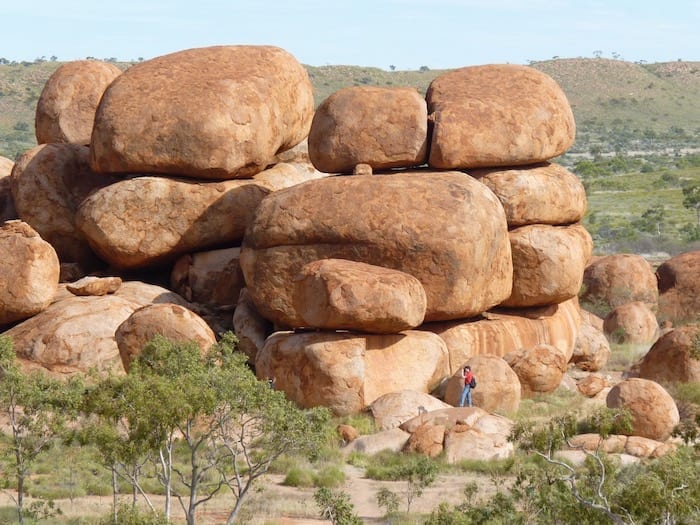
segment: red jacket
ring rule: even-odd
[[[464,385],[469,385],[473,377],[473,375],[472,371],[468,371],[466,375],[463,375],[464,379]]]

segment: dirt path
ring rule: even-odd
[[[330,522],[319,519],[320,511],[313,498],[315,489],[301,489],[282,485],[283,475],[269,475],[264,478],[259,490],[252,494],[244,506],[246,521],[252,525],[259,525],[273,523],[281,525],[318,525]],[[400,496],[400,510],[406,509],[405,482],[384,482],[365,478],[363,470],[349,465],[345,465],[346,480],[341,490],[349,495],[357,515],[367,524],[381,524],[384,511],[377,505],[376,494],[383,485]],[[483,495],[495,492],[494,486],[486,476],[473,474],[457,475],[441,475],[432,486],[426,489],[421,497],[412,501],[411,512],[428,513],[443,501],[457,503],[463,500],[463,490],[467,483],[475,481],[480,485]],[[111,513],[112,497],[88,496],[67,500],[59,500],[55,502],[63,513],[63,518],[88,517],[97,520]],[[202,525],[218,525],[224,523],[232,504],[231,496],[223,495],[200,507],[198,523]],[[172,510],[173,523],[185,523],[182,511],[178,503],[174,500]],[[15,506],[9,492],[3,490],[0,494],[0,506]],[[157,509],[162,508],[163,497],[153,496],[152,500]],[[122,495],[120,501],[129,503],[130,497]],[[30,498],[25,505],[31,505]]]

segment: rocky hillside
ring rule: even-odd
[[[573,108],[579,133],[572,151],[587,152],[593,144],[601,144],[603,149],[613,151],[621,141],[626,148],[656,149],[693,147],[700,133],[700,62],[681,62],[642,64],[599,58],[576,58],[535,62],[530,65],[550,75],[561,85]],[[34,113],[39,95],[51,73],[63,62],[45,62],[0,63],[0,155],[11,158],[35,144],[34,129]],[[341,87],[356,85],[413,86],[424,93],[430,82],[445,70],[391,71],[367,67],[338,65],[320,67],[306,66],[314,86],[316,105]],[[125,70],[131,63],[116,63]]]

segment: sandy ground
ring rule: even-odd
[[[320,511],[313,498],[314,489],[299,489],[282,485],[283,475],[269,475],[264,478],[259,490],[252,494],[244,507],[245,522],[254,525],[270,524],[287,525],[318,525],[331,522],[320,519]],[[400,496],[401,511],[406,509],[405,482],[387,482],[371,480],[364,477],[363,470],[345,464],[346,480],[341,490],[349,495],[357,515],[367,524],[381,524],[384,511],[376,504],[376,494],[381,487],[385,486]],[[424,491],[423,495],[412,502],[411,512],[428,513],[444,500],[454,504],[463,500],[463,490],[466,484],[472,481],[478,482],[482,488],[482,495],[491,494],[496,490],[487,476],[471,474],[439,476],[435,483]],[[55,501],[66,517],[94,517],[95,521],[111,512],[112,497],[89,496],[67,500]],[[202,525],[213,525],[225,523],[232,501],[230,496],[223,495],[201,506],[198,515],[198,522]],[[174,523],[185,523],[182,510],[177,501],[173,501],[172,516]],[[14,506],[9,492],[3,491],[0,495],[0,506]],[[162,498],[154,495],[153,502],[159,510],[162,506]],[[128,502],[130,498],[122,495],[119,501]]]

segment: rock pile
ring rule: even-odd
[[[514,413],[523,397],[556,389],[570,361],[590,371],[601,369],[610,353],[589,330],[580,338],[581,312],[576,300],[592,255],[592,240],[580,222],[587,208],[584,189],[577,177],[551,160],[572,146],[575,130],[572,112],[561,89],[550,77],[529,67],[510,65],[466,67],[436,77],[423,98],[412,88],[351,87],[336,92],[314,111],[311,84],[304,68],[286,51],[271,46],[221,46],[183,51],[143,62],[122,72],[87,61],[60,68],[47,84],[37,111],[37,146],[9,165],[0,161],[0,214],[5,223],[0,230],[0,248],[13,256],[0,259],[0,331],[12,337],[23,364],[67,375],[91,369],[124,373],[145,342],[157,334],[210,346],[220,328],[233,327],[259,378],[274,378],[274,386],[302,406],[325,405],[341,416],[371,409],[382,426],[406,446],[430,455],[444,451],[455,462],[477,448],[487,457],[509,456],[507,419],[491,420],[485,412]],[[695,268],[686,259],[663,270],[671,304],[684,312],[695,305],[677,290],[693,290],[678,268]],[[479,379],[473,398],[478,409],[456,409],[462,385],[460,369],[469,362]],[[637,278],[641,291],[628,294],[645,308],[657,308],[656,288]],[[642,434],[663,439],[673,419],[672,413],[659,429],[641,429]],[[636,406],[631,397],[617,393],[611,404]],[[421,405],[406,409],[406,398]]]

